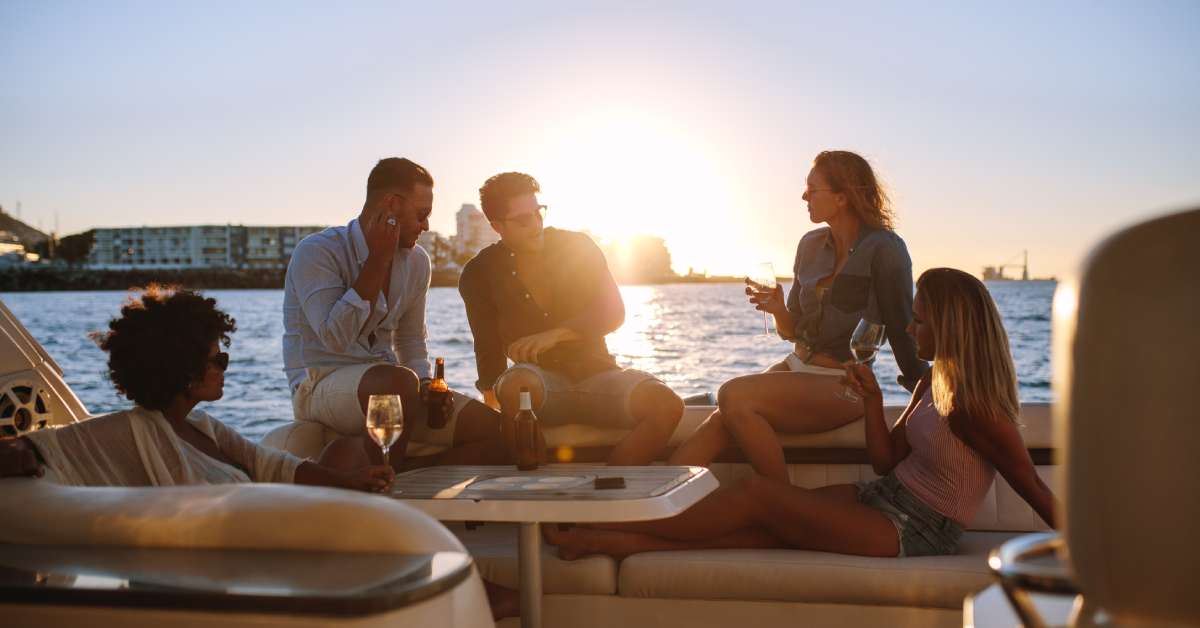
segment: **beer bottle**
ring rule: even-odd
[[[537,418],[532,410],[531,397],[529,389],[523,386],[520,390],[520,408],[514,419],[514,428],[516,444],[516,449],[515,453],[516,465],[519,470],[533,470],[538,468],[539,454],[538,450],[542,440],[540,433],[541,429]]]
[[[450,392],[445,377],[445,369],[444,358],[438,357],[435,362],[435,376],[428,386],[426,402],[427,406],[427,424],[430,429],[441,429],[447,424],[447,418],[444,411],[445,401]]]

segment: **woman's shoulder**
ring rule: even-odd
[[[911,264],[911,259],[905,242],[901,236],[894,231],[887,229],[874,229],[863,237],[858,246],[858,250],[868,253],[873,259],[886,263]]]
[[[215,438],[218,433],[227,433],[231,432],[236,433],[236,431],[203,410],[193,409],[187,416],[187,420],[211,438]]]
[[[797,246],[797,258],[805,254],[809,254],[823,246],[829,240],[831,231],[828,226],[822,226],[808,232],[802,236]]]
[[[799,243],[802,247],[807,244],[822,243],[828,239],[831,231],[830,227],[826,226],[822,226],[805,233],[801,238]]]

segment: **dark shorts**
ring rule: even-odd
[[[496,382],[497,390],[506,375],[515,371],[524,370],[539,376],[545,391],[545,398],[541,407],[535,409],[539,420],[548,426],[571,424],[584,424],[599,427],[632,427],[636,422],[631,413],[631,399],[634,389],[643,382],[650,381],[661,382],[651,374],[639,370],[614,368],[577,381],[572,381],[562,374],[547,370],[531,363],[520,363],[505,371]]]
[[[935,511],[906,489],[893,473],[872,481],[858,482],[858,501],[881,512],[892,522],[897,531],[900,548],[898,557],[952,555],[957,553],[958,542],[963,533],[963,528],[959,523]]]

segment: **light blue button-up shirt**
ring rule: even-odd
[[[293,252],[286,274],[283,310],[284,325],[283,346],[284,371],[294,392],[312,367],[333,367],[373,362],[383,362],[406,366],[422,378],[430,377],[431,371],[426,344],[425,305],[431,274],[430,257],[420,246],[396,251],[386,300],[382,291],[375,296],[374,308],[352,288],[368,256],[369,250],[360,223],[355,218],[345,226],[331,227],[302,239]]]

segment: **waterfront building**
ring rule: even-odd
[[[457,270],[458,266],[454,260],[454,246],[451,238],[444,237],[440,233],[433,231],[426,231],[419,236],[418,243],[430,256],[433,270]]]
[[[255,226],[233,225],[199,225],[194,226],[100,228],[95,229],[94,245],[87,259],[91,267],[105,269],[146,268],[233,268],[238,269],[285,268],[297,243],[306,235],[322,230],[323,226]]]
[[[453,239],[454,253],[456,260],[462,263],[472,258],[485,247],[499,240],[499,236],[491,227],[485,215],[474,204],[463,204],[456,214],[456,225],[457,231]]]

